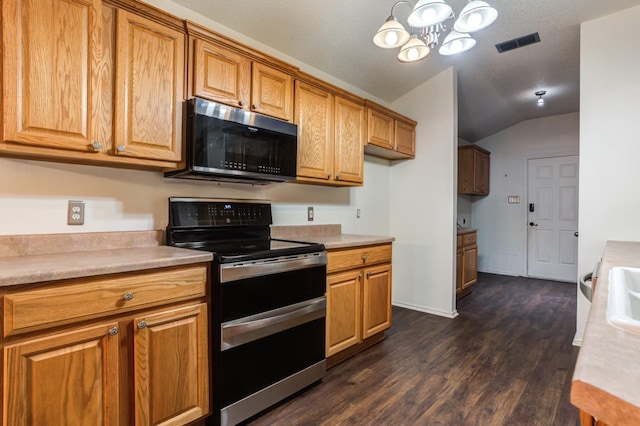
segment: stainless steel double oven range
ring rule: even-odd
[[[211,277],[211,301],[210,318],[212,342],[212,401],[213,413],[208,425],[236,425],[296,392],[320,380],[325,374],[326,253],[323,245],[318,244],[270,239],[270,227],[272,219],[270,202],[195,198],[169,198],[169,224],[167,228],[167,245],[209,251],[214,255]]]

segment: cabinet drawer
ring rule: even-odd
[[[327,273],[380,263],[391,262],[392,252],[392,248],[391,244],[386,244],[382,245],[361,247],[351,249],[328,251],[327,269]]]
[[[475,245],[477,242],[477,236],[476,232],[472,232],[474,233],[465,234],[462,236],[463,242],[463,246],[466,247],[471,245]]]
[[[130,273],[100,277],[84,278],[44,288],[21,291],[5,295],[2,302],[4,313],[4,336],[7,336],[87,319],[92,319],[116,313],[121,313],[183,300],[206,296],[207,268],[204,264],[149,272]]]

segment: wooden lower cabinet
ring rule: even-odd
[[[457,298],[464,296],[471,292],[472,288],[477,283],[477,231],[473,231],[457,235],[456,270],[456,294]]]
[[[17,327],[3,329],[2,344],[3,363],[2,420],[4,425],[58,425],[67,424],[90,425],[183,425],[203,418],[210,412],[209,391],[209,340],[206,289],[208,265],[166,268],[146,273],[128,273],[42,285],[8,290],[2,297],[4,323],[24,323],[22,317],[48,310],[52,326],[48,329],[45,322],[35,321],[37,330],[29,332]],[[86,314],[81,308],[71,323],[68,309],[56,309],[56,298],[46,296],[47,291],[57,288],[71,297],[76,293],[86,296],[85,305],[97,307],[98,314]],[[144,307],[127,311],[127,302],[135,301]],[[158,297],[147,291],[146,286],[153,286],[163,297]],[[121,292],[124,283],[131,284],[127,291]],[[176,289],[172,297],[169,288]]]
[[[391,326],[391,244],[328,251],[327,280],[327,322],[326,345],[327,365],[331,366],[383,339],[383,332]]]

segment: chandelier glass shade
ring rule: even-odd
[[[466,51],[474,47],[477,42],[468,34],[487,27],[495,21],[498,15],[497,10],[484,1],[476,0],[470,0],[460,13],[457,19],[451,7],[443,0],[418,0],[414,7],[410,1],[398,1],[392,6],[391,14],[372,39],[376,45],[382,48],[400,48],[397,59],[402,62],[414,62],[423,59],[438,45],[440,36],[447,30],[444,22],[450,19],[454,20],[453,29],[447,34],[438,50],[441,55],[452,55]],[[407,24],[410,28],[410,34],[394,15],[394,8],[400,4],[406,4],[412,9],[407,19]]]

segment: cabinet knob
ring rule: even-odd
[[[340,175],[338,175],[340,174],[336,175],[336,180],[339,180],[340,179]]]
[[[134,299],[133,298],[133,294],[132,292],[128,292],[124,294],[123,299],[127,301]]]
[[[363,275],[361,272],[358,276],[359,279],[361,280],[363,276]]]
[[[118,145],[117,147],[117,151],[120,152],[124,152],[126,148],[125,147],[124,145]]]
[[[97,141],[94,141],[91,145],[94,151],[100,151],[102,147],[101,143]]]
[[[252,105],[253,110],[254,109],[258,109],[259,107],[259,105],[255,103]]]
[[[246,103],[244,102],[246,101],[240,100],[238,103],[238,104],[240,107],[244,107]]]
[[[369,270],[366,274],[366,275],[368,279],[371,275],[371,273]]]
[[[119,328],[117,327],[113,327],[108,331],[109,335],[113,336],[118,334],[119,332]]]
[[[143,329],[147,327],[147,325],[146,321],[143,320],[137,323],[137,327],[140,329]]]
[[[365,263],[367,259],[367,256],[362,256],[363,263]]]
[[[331,173],[328,173],[327,178],[330,179],[332,175]]]
[[[399,147],[397,146],[395,146],[395,150],[398,151],[399,149]]]

